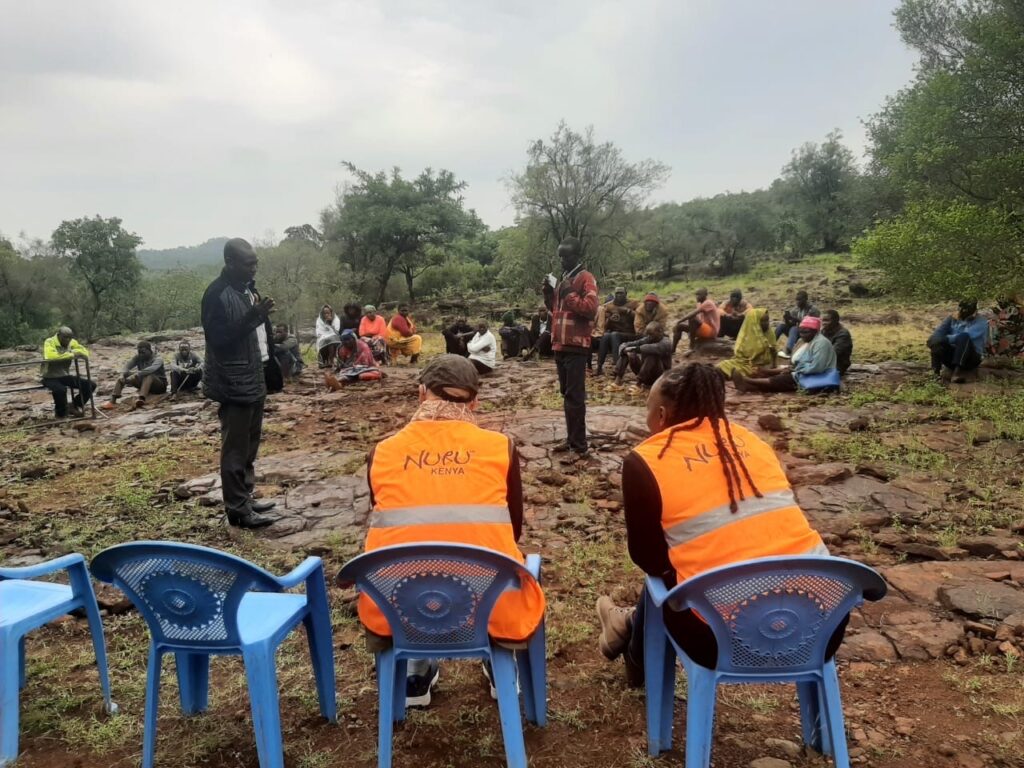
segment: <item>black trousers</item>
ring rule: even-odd
[[[172,394],[182,391],[192,391],[196,390],[202,380],[202,374],[198,372],[196,373],[185,373],[177,371],[171,371],[170,375],[171,383],[171,390]]]
[[[636,334],[624,332],[612,331],[604,334],[600,339],[598,351],[597,366],[597,371],[602,371],[605,362],[608,355],[611,354],[613,363],[618,363],[619,359],[619,354],[618,352],[620,344],[632,341],[638,338]]]
[[[470,361],[480,375],[485,375],[493,373],[494,369],[477,359],[471,357]]]
[[[655,355],[647,355],[635,352],[621,355],[615,367],[615,378],[623,378],[627,369],[636,374],[639,384],[646,387],[652,387],[657,380],[667,369],[661,356]]]
[[[723,315],[720,319],[720,324],[719,337],[726,337],[735,339],[737,336],[744,320],[744,316],[737,316]]]
[[[579,351],[555,351],[555,358],[560,390],[563,397],[563,406],[566,423],[568,444],[572,450],[579,452],[587,451],[586,424],[586,371],[588,355],[587,350],[580,349]]]
[[[955,336],[954,343],[950,343],[948,339],[944,338],[933,339],[931,345],[931,358],[933,371],[939,373],[943,366],[964,371],[970,371],[976,369],[982,361],[968,333],[960,333]]]
[[[717,642],[711,628],[691,610],[676,611],[664,606],[663,611],[663,619],[669,634],[694,662],[708,669],[713,669],[717,666],[718,652]],[[644,669],[644,620],[646,592],[644,588],[641,593],[632,621],[630,638],[626,651],[630,662],[639,669]],[[839,625],[832,635],[826,648],[826,658],[832,658],[842,643],[849,618],[848,615]]]
[[[552,347],[551,336],[550,332],[543,332],[534,343],[532,348],[536,350],[541,357],[548,357],[553,354]]]
[[[221,403],[218,411],[222,440],[220,466],[225,509],[230,514],[244,514],[249,511],[255,483],[254,463],[260,446],[264,408],[264,400],[251,403]]]
[[[445,340],[446,350],[446,354],[456,354],[464,357],[468,357],[469,353],[466,346],[466,339],[458,335],[452,333],[446,330],[441,333]]]
[[[57,418],[66,418],[68,410],[67,392],[70,388],[75,391],[72,401],[75,406],[81,408],[87,403],[95,389],[95,384],[87,379],[72,375],[42,379],[42,385],[51,391],[55,408],[55,414]]]

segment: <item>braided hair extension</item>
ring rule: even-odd
[[[725,410],[725,397],[724,376],[720,370],[710,365],[696,363],[670,369],[660,378],[661,394],[672,406],[672,418],[676,423],[670,430],[667,442],[658,455],[659,460],[667,452],[677,431],[693,431],[707,420],[711,425],[727,485],[732,513],[738,512],[738,501],[746,498],[740,473],[755,496],[762,497],[739,453]],[[728,441],[728,449],[720,426],[724,425],[725,436]]]

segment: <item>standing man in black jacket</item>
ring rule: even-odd
[[[277,519],[261,514],[275,506],[273,502],[257,503],[253,498],[255,479],[254,463],[260,445],[265,398],[268,390],[265,366],[276,368],[273,352],[273,336],[269,316],[275,307],[273,299],[260,297],[253,286],[259,258],[245,239],[235,238],[225,243],[224,254],[225,265],[220,276],[209,285],[202,299],[202,321],[206,342],[206,355],[203,384],[206,396],[219,403],[222,444],[220,464],[224,502],[229,524],[245,528],[259,528],[273,523]]]

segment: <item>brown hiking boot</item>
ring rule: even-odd
[[[636,608],[624,608],[616,606],[609,596],[601,596],[597,601],[596,608],[601,626],[601,633],[599,641],[600,650],[607,659],[613,660],[622,654],[628,644],[631,634],[633,614]]]

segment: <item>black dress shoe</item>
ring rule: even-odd
[[[251,529],[255,529],[268,526],[276,522],[278,518],[262,515],[252,511],[248,511],[244,513],[228,513],[228,521],[230,525],[242,528]]]
[[[251,504],[251,508],[253,512],[259,513],[268,511],[276,507],[276,501],[256,501]]]

